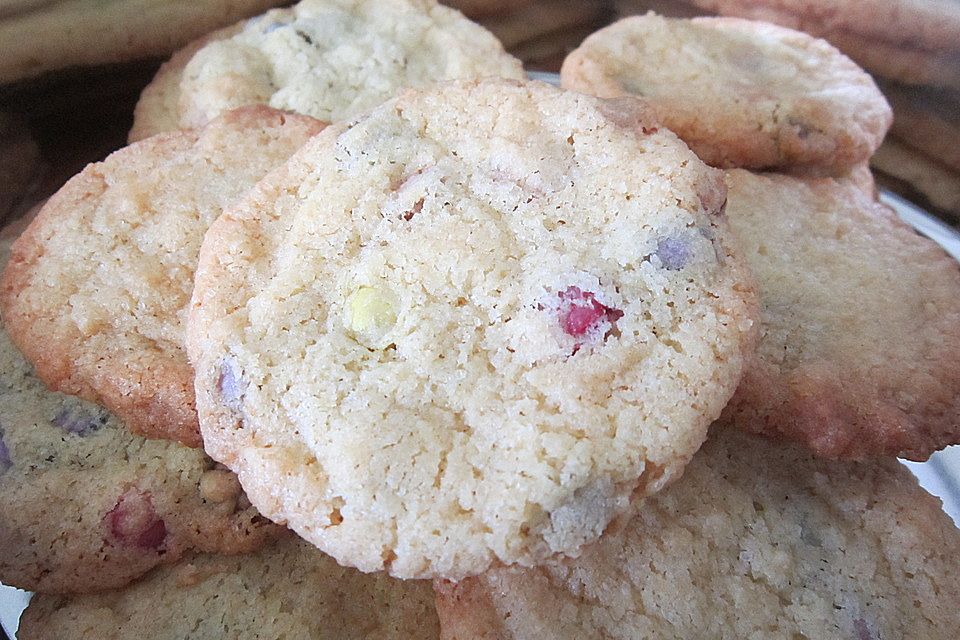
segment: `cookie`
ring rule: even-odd
[[[52,197],[16,244],[0,285],[0,305],[11,338],[35,366],[39,378],[52,388],[94,401],[114,412],[132,431],[151,437],[172,439],[193,446],[201,445],[193,396],[193,372],[182,349],[182,317],[193,287],[193,270],[204,232],[219,212],[324,126],[313,119],[257,106],[230,112],[203,129],[158,136],[117,151],[102,162],[90,165]]]
[[[922,202],[927,208],[934,208],[939,211],[955,225],[960,224],[960,174],[912,149],[892,139],[887,139],[870,161],[873,168],[878,171],[888,187],[897,189],[898,194],[908,190],[911,201]],[[889,184],[888,178],[893,178],[893,184]]]
[[[828,178],[833,177],[839,180],[855,184],[865,193],[874,200],[878,199],[878,192],[875,179],[870,167],[870,161],[864,161],[838,176],[831,176],[830,173],[816,168],[796,168],[783,174],[805,179]]]
[[[736,425],[804,443],[820,456],[851,458],[897,455],[920,461],[946,445],[960,442],[960,267],[937,244],[918,235],[891,210],[867,195],[856,184],[824,180],[802,180],[776,175],[761,176],[737,169],[728,173],[727,213],[760,286],[762,336],[759,348],[725,414]]]
[[[174,562],[189,550],[237,554],[257,549],[282,531],[257,513],[245,498],[234,475],[197,450],[132,435],[118,419],[96,405],[46,389],[0,328],[0,514],[0,582],[46,593],[85,592],[122,586],[158,565]],[[0,261],[4,262],[15,233],[9,226],[0,237]]]
[[[212,456],[237,471],[254,504],[345,564],[367,571],[385,569],[397,577],[461,576],[482,571],[495,562],[531,564],[555,554],[573,554],[627,509],[629,496],[654,492],[678,475],[738,382],[744,350],[750,349],[755,310],[751,279],[734,253],[723,216],[723,183],[670,132],[657,129],[636,100],[606,102],[539,84],[491,80],[406,91],[367,116],[325,131],[215,223],[204,240],[188,325],[187,349],[197,370],[197,398],[205,446]]]
[[[884,83],[881,87],[894,109],[896,115],[891,131],[892,136],[956,171],[960,173],[960,93],[927,88],[907,87],[891,83]]]
[[[880,144],[892,120],[890,108],[869,75],[828,43],[798,32],[764,23],[730,18],[669,19],[649,14],[624,19],[592,35],[565,60],[561,73],[562,87],[604,97],[636,95],[648,100],[665,125],[675,131],[706,163],[722,167],[770,168],[799,166],[820,167],[839,173],[867,159]]]
[[[3,55],[0,59],[0,84],[35,76],[44,72],[73,66],[103,64],[165,55],[204,33],[282,3],[278,0],[193,0],[189,2],[170,2],[166,0],[144,0],[137,2],[111,2],[108,7],[92,6],[89,0],[38,0],[34,2],[18,2],[18,6],[5,6],[0,11],[0,42],[4,42]]]
[[[400,581],[381,574],[365,574],[338,566],[332,559],[291,535],[255,555],[231,558],[203,555],[173,567],[159,568],[142,581],[119,591],[68,598],[37,594],[21,617],[18,640],[65,638],[73,640],[135,640],[148,636],[157,640],[208,640],[260,638],[283,638],[287,640],[427,640],[439,638],[439,624],[429,581]]]
[[[811,33],[846,32],[860,37],[901,47],[934,51],[957,50],[960,36],[960,6],[953,0],[851,0],[839,2],[835,0],[686,0],[704,9],[726,15],[767,19],[771,16],[790,16],[798,26],[794,27]]]
[[[935,498],[921,489],[909,471],[892,459],[860,463],[820,461],[798,449],[728,430],[715,432],[675,484],[649,500],[623,529],[605,536],[576,560],[555,561],[535,570],[498,569],[456,584],[437,582],[438,606],[444,640],[545,638],[577,640],[655,638],[878,640],[882,638],[953,639],[960,624],[960,534]]]
[[[136,110],[132,138],[166,130],[172,120],[182,127],[198,127],[225,110],[249,104],[264,104],[330,121],[346,120],[385,101],[403,86],[421,86],[448,79],[489,76],[524,77],[520,62],[507,54],[494,36],[457,12],[432,0],[303,0],[292,8],[274,10],[246,22],[235,34],[208,42],[188,59],[182,55],[165,67],[153,82],[168,87],[177,86],[177,115],[160,115],[173,100],[171,90],[146,91]]]
[[[734,0],[690,0],[701,8],[725,15],[766,21],[802,31],[827,40],[872,73],[910,84],[931,84],[944,87],[960,88],[960,49],[957,45],[958,30],[945,41],[942,37],[957,26],[950,26],[954,16],[960,15],[954,2],[939,0],[931,4],[925,1],[905,3],[901,0],[876,0],[869,2],[830,3],[819,11],[807,12],[788,7],[789,3],[761,0],[757,2],[741,2]],[[929,10],[928,23],[937,15],[940,24],[947,27],[940,37],[925,40],[911,23],[915,25],[917,16],[910,13],[917,8]],[[895,17],[884,19],[882,13],[901,12]],[[856,11],[867,10],[851,20],[850,10]],[[869,19],[863,19],[864,13],[874,12]]]
[[[832,32],[823,36],[873,74],[912,85],[929,85],[960,90],[960,50],[945,52],[934,52],[907,47],[895,46],[843,32]]]
[[[194,55],[207,44],[234,36],[242,31],[244,23],[239,23],[210,33],[190,43],[175,53],[161,65],[152,81],[143,89],[134,109],[134,121],[128,136],[128,142],[132,143],[162,132],[173,131],[180,128],[179,117],[180,85],[183,69]]]

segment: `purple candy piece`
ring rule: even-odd
[[[857,618],[854,622],[854,628],[857,634],[857,640],[875,640],[875,638],[868,626],[866,622],[863,618]]]
[[[0,429],[0,472],[5,471],[12,466],[12,460],[8,449],[3,439],[3,433]]]
[[[656,253],[665,269],[672,270],[679,270],[685,267],[689,262],[691,258],[691,248],[688,242],[678,237],[670,236],[659,239]]]
[[[218,389],[222,397],[224,404],[233,411],[240,411],[242,406],[242,402],[246,387],[246,384],[242,378],[236,371],[235,365],[232,359],[225,359],[221,362],[220,373],[217,384]]]
[[[69,433],[81,436],[85,436],[100,429],[106,422],[107,416],[101,412],[93,413],[81,406],[64,406],[52,420],[52,423]]]

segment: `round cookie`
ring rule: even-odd
[[[153,79],[142,91],[134,110],[134,121],[128,136],[128,142],[132,143],[162,132],[174,131],[180,128],[179,116],[180,84],[183,69],[194,55],[209,43],[221,39],[226,39],[241,32],[245,23],[240,23],[212,32],[192,42],[172,55],[170,59],[162,64]]]
[[[39,381],[0,326],[0,504],[0,582],[46,593],[82,592],[123,586],[159,564],[174,562],[190,549],[224,553],[249,552],[259,547],[281,531],[251,508],[235,477],[199,451],[160,441],[149,441],[131,434],[119,420],[94,404],[50,391]],[[0,261],[5,262],[13,236],[8,228],[0,238]]]
[[[881,176],[888,186],[893,182],[894,188],[899,192],[910,191],[910,199],[915,202],[923,202],[925,207],[938,209],[947,220],[953,221],[955,225],[960,221],[960,174],[889,137],[871,159],[870,164]]]
[[[592,35],[565,60],[561,73],[562,87],[604,97],[639,95],[649,102],[665,125],[677,133],[706,163],[722,167],[766,168],[803,166],[819,167],[840,173],[863,161],[879,146],[892,120],[891,109],[870,77],[830,44],[795,31],[760,22],[728,18],[671,19],[649,14],[624,19]]]
[[[287,536],[275,545],[254,555],[238,557],[199,556],[177,566],[158,569],[141,581],[120,591],[69,597],[35,595],[20,621],[18,640],[48,640],[55,637],[73,640],[139,640],[147,636],[158,640],[211,640],[256,638],[294,640],[431,640],[439,637],[439,628],[431,583],[424,581],[400,581],[382,574],[366,574],[338,566],[335,561],[294,536]]]
[[[881,85],[896,112],[896,118],[891,130],[891,136],[922,152],[929,157],[940,162],[956,172],[960,173],[960,92],[942,91],[930,88],[920,89],[916,87],[909,88],[891,83]]]
[[[195,0],[171,2],[167,0],[145,0],[102,3],[92,3],[88,0],[4,0],[0,9],[0,42],[4,42],[3,55],[0,59],[0,85],[39,75],[44,72],[73,66],[105,64],[165,55],[187,42],[209,31],[283,3],[279,0]]]
[[[922,461],[937,449],[960,442],[960,266],[935,243],[922,237],[855,183],[829,180],[807,180],[735,170],[727,173],[728,193],[727,214],[760,286],[762,340],[725,415],[739,426],[804,443],[819,455],[834,457],[900,456]]]
[[[524,75],[519,61],[506,54],[494,36],[453,9],[436,4],[436,0],[303,0],[291,8],[273,10],[209,40],[191,56],[177,55],[153,80],[164,88],[155,91],[148,87],[137,106],[131,140],[168,129],[170,121],[181,127],[197,127],[228,109],[250,104],[264,104],[330,121],[346,120],[391,98],[403,86],[422,86],[443,80],[498,76],[520,79]],[[166,111],[176,103],[176,114]],[[171,88],[176,86],[176,102]]]
[[[846,32],[864,38],[906,48],[914,48],[934,51],[957,50],[960,36],[960,5],[954,0],[861,0],[841,2],[834,0],[686,0],[701,8],[721,14],[769,20],[771,16],[790,17],[795,23],[788,25],[817,35],[827,32]],[[779,19],[772,21],[783,24]]]
[[[820,461],[794,447],[778,445],[731,430],[715,431],[676,484],[648,500],[625,528],[605,536],[576,560],[554,561],[534,570],[497,569],[456,584],[436,582],[443,640],[489,639],[622,640],[653,638],[876,640],[883,638],[953,639],[960,624],[960,534],[935,498],[921,489],[910,472],[892,459],[862,463]]]
[[[958,44],[960,11],[952,0],[941,0],[931,3],[926,0],[906,3],[901,0],[878,0],[871,2],[828,3],[815,12],[797,12],[798,7],[789,8],[785,3],[762,0],[757,2],[693,0],[702,8],[726,15],[766,21],[802,31],[827,40],[873,74],[911,84],[930,84],[943,87],[960,88],[960,51]],[[924,22],[945,27],[939,36],[927,39],[915,28]],[[914,13],[918,8],[923,12],[924,8],[932,10],[925,17]],[[858,15],[851,15],[851,9]]]
[[[353,123],[344,123],[322,133],[215,223],[204,241],[188,325],[187,349],[197,370],[197,397],[205,446],[212,456],[236,471],[254,504],[342,562],[366,571],[385,569],[397,577],[462,576],[482,571],[495,562],[532,564],[554,554],[574,554],[628,507],[629,496],[654,492],[680,473],[739,380],[743,352],[751,347],[755,308],[751,279],[733,253],[723,214],[723,183],[669,131],[656,129],[637,100],[608,102],[535,83],[487,80],[408,91]]]
[[[11,338],[36,367],[38,377],[54,389],[95,401],[117,414],[131,430],[146,436],[173,439],[193,447],[201,444],[193,396],[193,372],[183,351],[182,316],[193,288],[193,271],[204,232],[225,207],[324,127],[317,120],[257,106],[230,112],[203,129],[158,136],[115,152],[103,162],[90,165],[52,197],[16,244],[0,285],[0,306]]]

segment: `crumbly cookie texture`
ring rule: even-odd
[[[647,99],[665,125],[673,130],[708,164],[723,167],[769,168],[798,166],[819,167],[839,173],[868,159],[881,142],[892,121],[891,109],[870,76],[830,44],[799,32],[760,22],[730,18],[670,19],[651,14],[624,19],[590,36],[565,61],[560,75],[563,87],[604,97],[632,95]]]
[[[207,452],[237,471],[254,504],[341,561],[366,571],[384,569],[399,577],[461,576],[482,571],[494,562],[532,564],[554,554],[574,554],[626,509],[630,495],[655,492],[681,471],[739,380],[744,352],[751,347],[755,311],[751,278],[735,255],[722,211],[724,186],[671,132],[657,129],[637,100],[608,102],[534,83],[487,80],[406,92],[361,119],[326,130],[213,225],[203,245],[188,327],[188,350],[197,370],[198,407]]]
[[[142,581],[118,591],[69,598],[36,594],[22,617],[17,637],[21,640],[48,640],[55,637],[76,640],[137,640],[147,637],[159,640],[239,640],[251,638],[283,638],[287,640],[429,640],[439,638],[439,626],[430,582],[423,581],[400,581],[381,574],[367,574],[338,566],[334,560],[292,535],[257,554],[239,557],[199,556],[175,566],[157,569]]]
[[[165,55],[204,33],[282,3],[278,0],[132,0],[105,2],[98,0],[5,0],[0,11],[0,42],[4,42],[3,55],[0,59],[0,84],[35,76],[44,72],[74,66],[103,64]]]
[[[221,211],[324,126],[314,119],[257,106],[229,112],[203,129],[158,136],[117,151],[101,163],[91,164],[52,197],[16,243],[0,287],[0,304],[10,336],[36,368],[38,377],[54,389],[100,403],[118,415],[132,431],[151,437],[173,439],[192,446],[201,446],[193,395],[193,372],[183,351],[182,317],[193,287],[193,271],[204,232]]]
[[[941,447],[960,442],[960,268],[936,243],[922,237],[854,183],[829,180],[807,180],[735,170],[727,173],[728,197],[727,214],[759,283],[762,312],[760,346],[725,414],[739,426],[803,442],[821,456],[853,458],[895,455],[920,460]]]
[[[6,584],[47,593],[84,592],[123,586],[159,564],[172,563],[189,550],[225,553],[249,552],[258,548],[283,531],[258,514],[247,501],[234,474],[218,466],[200,451],[132,435],[116,418],[98,406],[46,389],[0,328],[0,504],[0,581]],[[0,237],[0,261],[5,262],[13,235],[8,228]]]
[[[292,8],[273,10],[207,42],[190,56],[178,55],[153,80],[164,88],[145,92],[137,108],[132,139],[166,130],[172,120],[182,127],[198,127],[225,110],[251,104],[268,104],[273,107],[305,114],[327,121],[346,120],[391,98],[400,87],[427,85],[444,80],[499,76],[517,79],[524,77],[520,62],[507,54],[492,33],[433,0],[303,0]],[[175,103],[176,116],[168,114]],[[176,102],[172,97],[172,87],[176,87]]]
[[[942,510],[938,500],[921,489],[910,472],[892,459],[858,463],[821,461],[794,447],[775,444],[734,430],[716,431],[685,470],[682,480],[647,501],[625,528],[605,536],[575,560],[555,561],[533,570],[498,569],[456,584],[437,581],[438,605],[444,640],[571,639],[581,640],[655,638],[878,640],[882,638],[953,639],[960,624],[960,533]]]

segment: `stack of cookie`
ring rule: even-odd
[[[653,15],[625,20],[593,35],[563,63],[562,89],[523,80],[521,67],[487,31],[431,0],[307,0],[205,36],[173,56],[142,95],[128,146],[83,170],[46,203],[12,246],[0,286],[4,332],[0,403],[7,406],[0,432],[0,580],[39,591],[21,621],[18,638],[316,638],[952,637],[960,624],[960,532],[894,456],[921,458],[960,439],[960,269],[935,244],[914,234],[876,199],[867,163],[890,127],[890,108],[867,74],[826,42],[770,24],[731,19],[670,20]]]
[[[669,5],[671,14],[695,15],[704,12],[769,21],[826,39],[882,80],[882,89],[893,105],[896,116],[891,137],[874,158],[873,166],[883,173],[886,182],[900,191],[908,191],[949,216],[954,223],[960,220],[960,162],[956,150],[960,141],[960,125],[956,119],[960,109],[960,5],[951,0],[691,0],[666,3],[654,0],[619,0],[618,7],[622,15],[664,10],[663,5]]]

